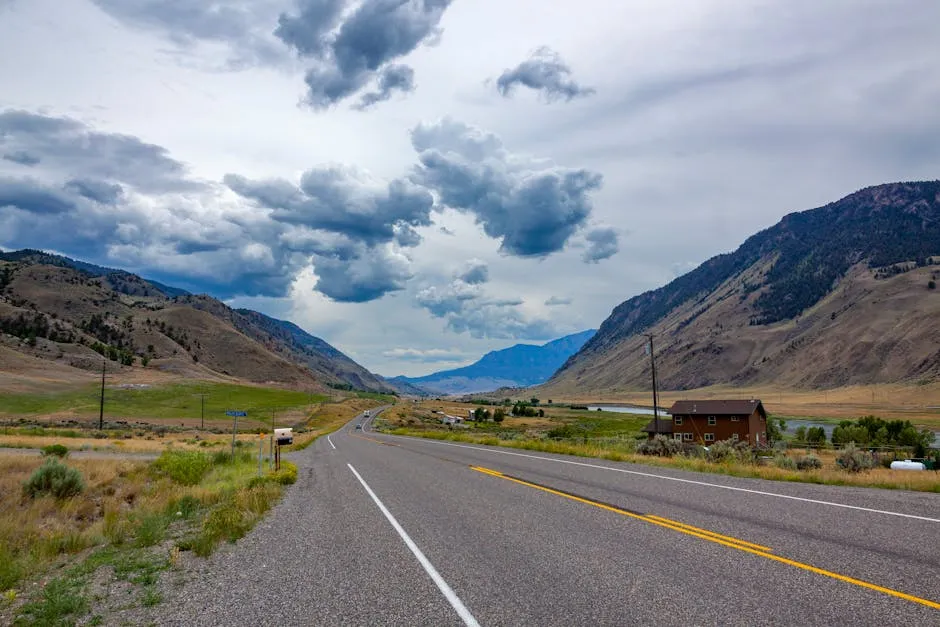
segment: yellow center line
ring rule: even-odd
[[[645,516],[649,521],[656,521],[663,522],[675,527],[679,527],[685,530],[691,530],[706,535],[730,541],[736,544],[749,547],[762,552],[772,552],[771,548],[708,530],[700,528],[677,521],[647,513]]]
[[[353,433],[350,434],[350,436],[380,444],[390,446],[400,446],[397,444],[383,441],[367,437]]]
[[[767,549],[751,543],[733,538],[653,515],[644,515],[631,512],[609,505],[529,482],[509,476],[497,471],[477,466],[469,466],[473,470],[582,503],[689,535],[804,570],[925,606],[940,611],[940,603],[820,568],[773,554]]]

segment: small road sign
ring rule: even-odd
[[[228,416],[235,417],[246,417],[248,412],[244,411],[228,410],[230,411],[226,411],[226,415]]]

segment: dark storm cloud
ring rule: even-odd
[[[0,113],[0,148],[6,153],[24,152],[42,161],[44,171],[62,173],[69,177],[119,181],[144,192],[164,192],[194,190],[202,185],[189,179],[186,165],[170,157],[164,148],[144,142],[133,136],[95,131],[80,121],[69,118],[50,116],[18,110],[5,110]]]
[[[8,177],[0,177],[0,210],[14,208],[26,213],[39,214],[58,214],[71,211],[77,207],[73,198],[59,190],[33,179],[25,178],[20,179]]]
[[[224,180],[227,185],[238,194],[272,210],[271,216],[276,221],[345,235],[350,238],[371,245],[389,242],[396,238],[396,227],[405,226],[412,227],[429,225],[433,200],[428,191],[408,181],[395,180],[384,186],[373,184],[354,168],[334,167],[309,170],[302,175],[300,185],[296,186],[283,180],[254,181],[238,175],[227,175]]]
[[[11,153],[3,154],[1,159],[26,166],[32,166],[36,165],[41,161],[40,158],[25,151],[16,151]]]
[[[586,249],[581,258],[587,263],[597,263],[614,255],[619,251],[619,237],[617,232],[614,228],[608,227],[597,227],[588,232],[585,237],[588,243],[587,251]]]
[[[392,64],[383,69],[377,81],[377,91],[364,93],[355,109],[364,110],[376,104],[390,99],[394,92],[409,93],[415,90],[414,77],[414,72],[410,67],[400,64]]]
[[[365,174],[355,169],[336,166],[309,170],[303,174],[299,186],[283,180],[254,181],[234,174],[225,177],[225,184],[239,195],[270,211],[270,220],[296,230],[289,241],[294,249],[311,255],[318,280],[315,289],[332,299],[343,302],[362,302],[376,299],[390,292],[400,290],[411,276],[410,265],[406,259],[393,255],[388,246],[393,243],[406,248],[418,245],[422,239],[414,227],[430,225],[433,199],[428,191],[406,180],[395,180],[383,185],[370,180]]]
[[[559,55],[547,47],[541,47],[534,52],[531,57],[514,68],[505,70],[496,81],[497,89],[503,97],[509,97],[517,86],[521,85],[539,92],[549,102],[561,99],[569,101],[577,97],[589,96],[596,92],[593,88],[581,86],[571,78],[571,69],[564,63]]]
[[[388,293],[404,289],[406,282],[413,276],[404,260],[392,258],[382,249],[370,249],[351,262],[328,258],[319,258],[314,261],[315,269],[318,279],[315,289],[335,301],[359,303],[378,299]]]
[[[334,29],[341,8],[335,1],[303,0],[298,16],[282,15],[275,35],[296,50],[301,57],[313,62],[304,79],[308,89],[306,102],[315,109],[327,108],[357,93],[373,80],[377,81],[377,91],[365,95],[358,106],[365,107],[387,99],[393,91],[412,91],[414,83],[411,69],[401,64],[389,65],[440,34],[439,21],[452,0],[365,0]]]
[[[284,3],[277,0],[92,0],[99,8],[121,23],[155,32],[167,38],[184,50],[202,42],[223,44],[229,47],[229,68],[234,69],[252,65],[281,62],[286,58],[285,52],[270,34],[276,15]]]
[[[413,175],[414,181],[436,192],[442,205],[473,214],[488,236],[501,240],[501,252],[522,257],[545,256],[563,249],[571,236],[584,227],[593,209],[589,194],[601,187],[602,175],[588,170],[563,168],[508,153],[496,136],[453,120],[447,119],[434,124],[423,124],[412,130],[412,143],[419,155],[420,164]]]
[[[113,205],[123,196],[123,189],[120,185],[91,179],[74,179],[67,182],[65,186],[67,190],[73,191],[86,198],[102,204],[106,204]]]
[[[278,25],[274,32],[275,36],[292,48],[300,55],[306,57],[318,57],[324,53],[329,43],[327,36],[335,27],[346,4],[346,0],[299,0],[300,9],[298,15],[281,14],[278,20]]]

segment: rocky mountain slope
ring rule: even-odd
[[[289,323],[249,310],[234,310],[212,297],[195,295],[139,277],[126,271],[108,269],[41,252],[26,250],[0,254],[0,343],[8,349],[68,367],[97,370],[103,355],[126,366],[152,368],[199,377],[225,376],[252,381],[322,388],[329,386],[381,391],[390,390],[388,385],[324,341]]]
[[[566,393],[608,393],[650,387],[650,370],[643,334],[654,333],[658,376],[662,389],[684,390],[716,384],[772,384],[803,389],[875,383],[936,381],[940,373],[940,292],[936,288],[940,267],[940,181],[889,184],[868,188],[820,208],[787,215],[778,224],[747,239],[736,251],[715,257],[663,287],[635,296],[617,306],[595,335],[544,386],[556,396]]]
[[[508,348],[488,353],[475,363],[465,367],[442,371],[421,377],[396,377],[389,381],[413,385],[434,394],[461,394],[483,392],[505,387],[526,387],[544,382],[597,332],[592,329],[560,338],[542,345],[518,344]]]

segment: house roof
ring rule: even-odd
[[[669,434],[673,433],[673,421],[668,418],[665,419],[661,418],[658,421],[658,433],[665,434]],[[656,433],[657,431],[654,425],[654,420],[651,420],[642,430],[643,432],[652,433]]]
[[[766,412],[759,398],[749,400],[684,400],[675,402],[669,411],[670,414],[728,415],[750,415],[755,409],[766,418]]]

